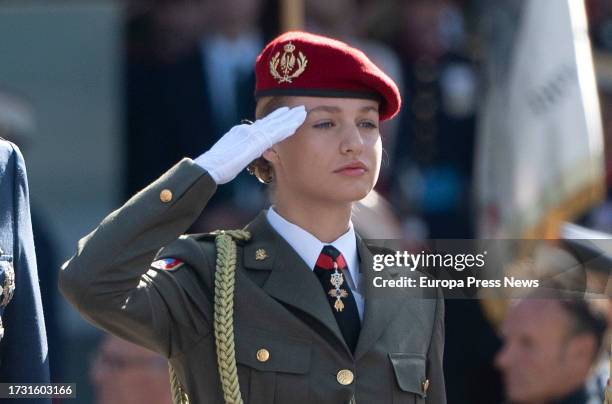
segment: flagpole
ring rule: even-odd
[[[305,13],[303,0],[281,0],[280,5],[280,23],[281,31],[284,32],[290,30],[299,30],[304,28],[304,15]]]

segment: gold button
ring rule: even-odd
[[[425,393],[426,393],[429,387],[430,383],[428,379],[425,379],[421,384],[422,392]]]
[[[173,195],[171,191],[167,189],[165,189],[160,192],[160,200],[165,203],[170,202],[172,199]]]
[[[347,369],[341,369],[337,374],[337,381],[342,385],[349,385],[353,382],[354,378],[354,376],[353,372]]]
[[[256,354],[257,360],[261,362],[267,362],[269,359],[270,358],[270,354],[268,350],[264,348],[260,349],[259,349]]]

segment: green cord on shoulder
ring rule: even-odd
[[[248,241],[251,236],[249,232],[244,230],[219,230],[214,232],[217,253],[215,279],[214,302],[214,329],[218,367],[225,403],[230,404],[244,404],[240,393],[235,354],[233,318],[236,259],[236,241]],[[174,370],[170,365],[170,378],[173,404],[189,404],[189,399]]]

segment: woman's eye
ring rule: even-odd
[[[373,122],[371,121],[363,121],[359,123],[359,125],[365,128],[370,129],[375,129],[379,127]]]
[[[321,122],[314,125],[315,128],[320,129],[326,129],[331,128],[334,126],[333,122],[329,121],[324,121],[326,122]]]

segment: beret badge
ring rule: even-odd
[[[285,82],[288,83],[292,83],[292,80],[300,76],[306,69],[308,61],[304,54],[300,51],[297,58],[294,54],[295,46],[290,42],[284,45],[282,57],[280,51],[275,54],[271,59],[269,65],[270,75],[280,84]],[[279,70],[279,65],[280,67],[280,73]]]

